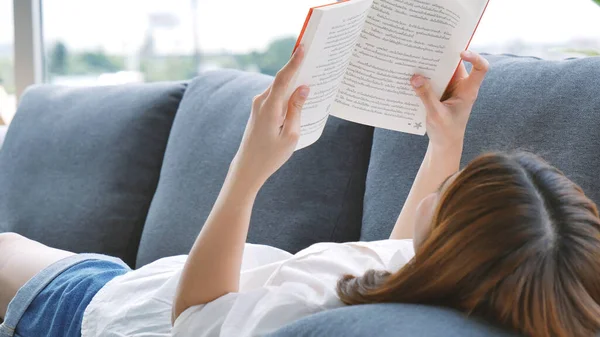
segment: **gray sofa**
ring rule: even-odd
[[[261,75],[224,70],[204,74],[188,82],[85,88],[42,86],[30,88],[24,96],[0,152],[0,232],[13,231],[52,246],[77,252],[99,252],[120,257],[132,267],[139,267],[165,256],[187,253],[207,216],[239,143],[249,113],[251,99],[268,85],[272,78]],[[379,240],[387,237],[405,199],[427,144],[427,138],[375,129],[331,117],[319,143],[297,153],[267,184],[258,197],[252,220],[249,241],[279,247],[293,253],[319,241]],[[594,201],[600,202],[600,58],[555,62],[509,56],[487,56],[492,66],[474,110],[466,138],[464,162],[487,150],[527,149],[538,152],[580,184]],[[402,304],[386,304],[342,308],[308,317],[274,332],[274,336],[509,336],[506,332],[448,309]]]

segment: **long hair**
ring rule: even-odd
[[[338,283],[337,292],[342,301],[347,304],[358,304],[392,302],[443,306],[459,310],[469,315],[476,315],[517,332],[531,336],[592,336],[600,330],[600,220],[596,205],[586,197],[581,189],[555,168],[531,154],[520,153],[516,154],[488,154],[475,159],[459,174],[442,195],[434,215],[432,232],[415,253],[415,257],[397,273],[370,271],[361,277],[345,276]]]

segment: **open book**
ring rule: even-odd
[[[490,0],[350,0],[310,9],[297,45],[303,43],[305,50],[304,60],[289,89],[288,98],[298,86],[305,84],[312,88],[302,112],[301,136],[297,149],[309,146],[320,138],[329,115],[367,125],[420,135],[425,135],[425,108],[410,86],[410,79],[416,72],[429,78],[437,95],[441,97],[459,64],[461,52],[467,48]]]

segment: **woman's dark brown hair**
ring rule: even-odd
[[[470,163],[443,192],[433,219],[433,231],[416,252],[414,259],[396,273],[372,271],[361,277],[346,276],[339,281],[337,290],[342,301],[347,304],[359,304],[389,302],[412,303],[444,306],[482,317],[517,332],[530,336],[591,336],[600,331],[600,218],[595,204],[585,196],[582,190],[559,171],[534,155],[521,153],[517,154],[491,154],[482,156]]]

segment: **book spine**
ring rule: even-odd
[[[349,0],[338,0],[337,2],[333,3],[310,8],[309,12],[306,18],[302,29],[297,40],[293,50],[292,55],[299,46],[302,40],[303,36],[312,16],[312,14],[315,8],[316,9],[331,6],[341,3],[351,1]]]
[[[311,8],[306,18],[302,29],[297,39],[296,43],[292,52],[292,55],[300,45],[301,42],[307,27],[311,19],[314,8]]]
[[[489,4],[490,0],[488,0],[481,15],[475,28],[471,37],[468,42],[466,48],[465,46],[465,50],[469,50],[468,49],[475,35],[483,17],[486,11]],[[453,75],[454,78],[454,76],[458,70],[462,61],[461,59],[457,65],[457,66]]]

